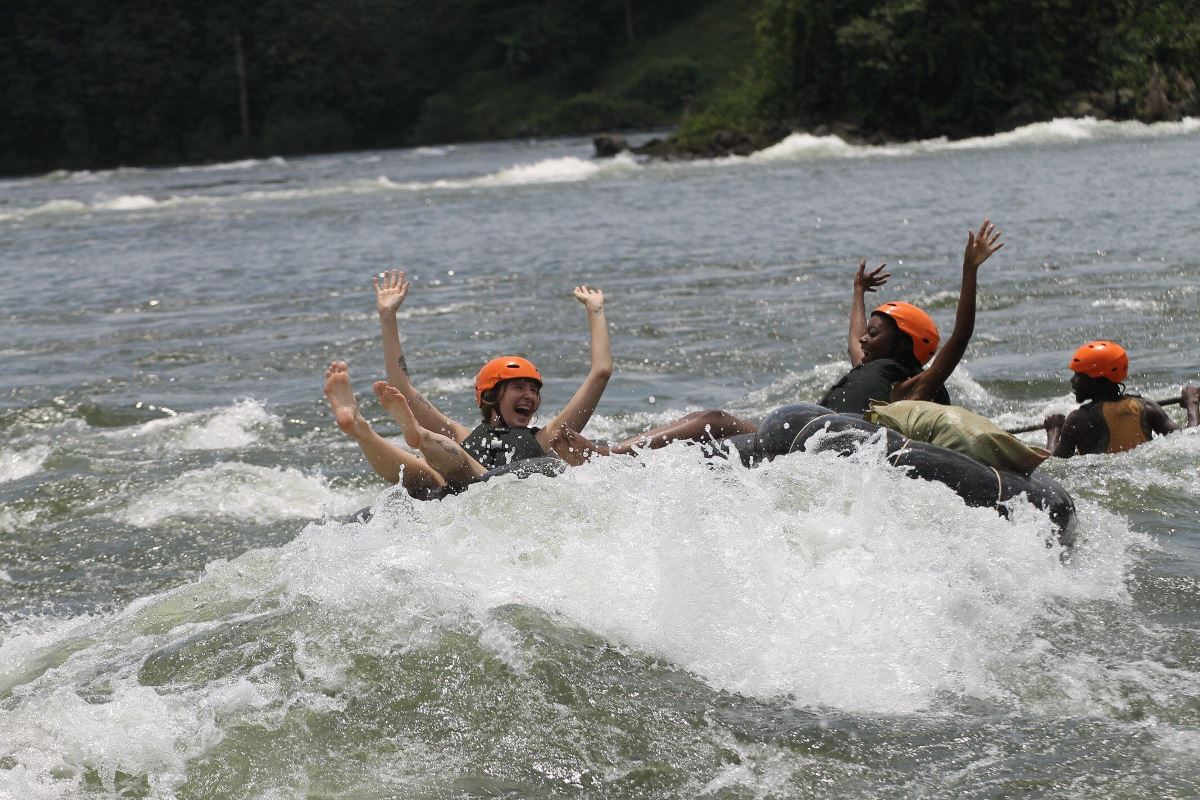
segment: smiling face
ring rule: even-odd
[[[860,337],[859,344],[863,351],[863,363],[876,359],[893,357],[899,343],[900,332],[892,320],[880,314],[872,314],[867,321],[866,332]]]
[[[498,388],[498,405],[499,417],[511,427],[528,427],[540,405],[540,383],[531,379],[520,378],[503,381]],[[498,418],[493,422],[499,422]]]

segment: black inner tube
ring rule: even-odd
[[[931,444],[910,440],[897,432],[855,416],[840,414],[813,403],[798,403],[779,407],[766,416],[755,433],[735,435],[719,441],[701,443],[702,452],[709,458],[731,459],[735,455],[747,468],[792,452],[834,452],[845,457],[857,451],[867,439],[883,435],[889,462],[904,469],[910,477],[940,482],[954,490],[969,506],[990,506],[1007,517],[1006,502],[1024,494],[1035,506],[1047,512],[1056,529],[1058,542],[1069,549],[1075,540],[1075,508],[1072,498],[1060,484],[1045,476],[1025,476],[992,468],[960,453]],[[553,455],[514,462],[489,471],[475,482],[485,482],[501,475],[514,475],[522,479],[535,475],[554,477],[565,471],[568,465]],[[466,490],[442,488],[417,493],[417,499],[439,499]],[[346,522],[366,522],[372,515],[370,507],[351,516]]]

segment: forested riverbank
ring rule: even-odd
[[[1184,0],[1089,3],[1079,0],[961,3],[944,0],[870,0],[833,4],[809,0],[562,0],[558,2],[450,0],[432,4],[393,0],[178,4],[108,4],[93,0],[13,0],[0,27],[0,63],[8,79],[0,86],[0,173],[224,160],[243,157],[679,126],[675,139],[658,151],[666,155],[700,155],[752,149],[796,129],[823,130],[866,141],[985,134],[1057,115],[1166,120],[1196,113],[1200,60],[1200,1]]]

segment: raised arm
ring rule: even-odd
[[[893,394],[894,400],[900,392],[905,399],[930,400],[939,386],[943,385],[960,361],[973,333],[976,311],[977,273],[980,266],[992,255],[1004,246],[999,240],[1001,232],[985,218],[978,231],[968,231],[968,241],[964,251],[960,291],[953,331],[941,348],[928,368],[918,375],[904,382]]]
[[[881,264],[874,270],[868,273],[866,269],[866,260],[861,258],[854,279],[849,320],[848,353],[852,366],[857,366],[862,362],[864,355],[860,341],[866,330],[865,293],[875,291],[886,283],[891,274],[883,271],[887,264]]]
[[[377,308],[381,326],[381,335],[385,361],[385,372],[389,384],[397,388],[408,402],[416,418],[424,428],[449,436],[460,442],[469,434],[469,429],[445,416],[412,385],[398,327],[397,313],[411,287],[404,271],[390,270],[373,277]]]
[[[581,431],[590,419],[611,376],[613,368],[610,339],[604,307],[603,291],[582,285],[574,288],[573,295],[586,308],[591,350],[591,366],[588,374],[564,409],[538,434],[539,442],[545,448],[560,426],[564,425],[576,431]]]

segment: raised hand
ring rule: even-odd
[[[973,231],[968,231],[968,241],[964,251],[963,268],[975,270],[981,265],[993,254],[1005,245],[999,242],[1001,233],[986,217],[977,232]]]
[[[405,271],[392,269],[373,277],[373,283],[376,294],[377,309],[380,314],[395,314],[407,296],[411,284],[406,279]]]
[[[854,292],[875,292],[880,287],[886,284],[891,274],[883,271],[886,267],[886,263],[881,263],[877,268],[869,272],[866,271],[866,259],[861,259],[854,279]]]
[[[585,285],[581,285],[574,288],[573,292],[573,296],[587,308],[590,313],[597,313],[603,311],[604,296],[602,291],[598,289],[590,288]]]

